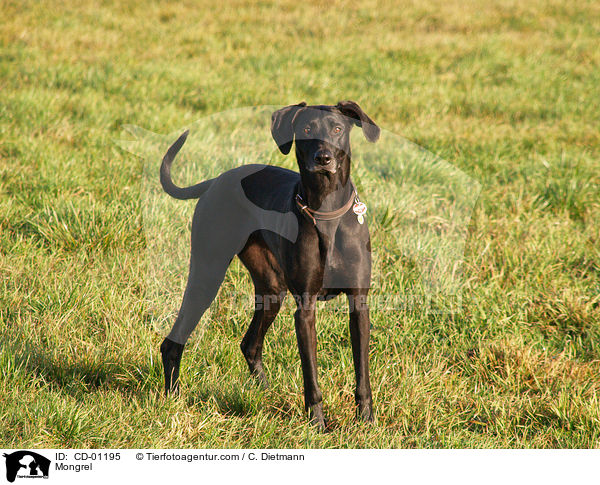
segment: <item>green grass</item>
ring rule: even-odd
[[[55,3],[3,0],[0,33],[0,441],[3,447],[600,447],[600,158],[600,52],[597,48],[600,8],[596,2],[367,2],[327,5],[315,2],[219,2],[151,3],[82,1],[60,9]],[[206,116],[239,107],[298,103],[332,103],[353,98],[387,131],[403,136],[445,160],[483,186],[469,223],[464,255],[461,313],[435,315],[419,305],[372,313],[371,374],[377,420],[373,426],[354,422],[352,361],[345,315],[322,305],[318,315],[319,375],[332,432],[320,435],[308,426],[303,406],[301,375],[290,305],[280,315],[266,339],[265,360],[271,387],[262,391],[249,378],[238,346],[251,314],[250,306],[231,302],[234,292],[251,295],[250,279],[237,261],[230,269],[219,297],[185,350],[181,399],[163,399],[159,346],[180,303],[186,272],[166,274],[172,283],[159,292],[151,291],[146,265],[152,252],[143,180],[149,163],[116,146],[124,124],[136,125],[166,136]],[[417,183],[423,172],[393,166],[381,169],[381,180],[404,197],[401,204],[373,205],[370,220],[376,266],[373,294],[403,293],[419,284],[418,268],[412,266],[406,231],[415,231],[408,204],[432,211],[437,207],[419,205],[436,187]],[[359,163],[356,170],[367,203],[385,198],[376,172]],[[185,251],[185,226],[168,229],[181,232],[180,248]],[[273,162],[291,167],[292,160],[274,156]],[[452,198],[442,198],[438,210],[447,210]],[[183,219],[190,207],[182,205],[177,214]],[[453,191],[436,178],[439,190]]]

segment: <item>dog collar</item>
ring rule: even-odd
[[[295,197],[295,201],[301,213],[305,214],[313,223],[316,227],[317,220],[322,220],[327,221],[334,220],[342,216],[353,206],[357,206],[365,207],[365,211],[359,216],[359,221],[361,224],[362,215],[366,211],[366,207],[359,199],[355,188],[353,188],[352,193],[348,201],[340,208],[334,211],[329,212],[317,211],[309,208],[307,203],[303,199],[301,195],[298,192]]]

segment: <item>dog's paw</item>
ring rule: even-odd
[[[259,385],[261,389],[265,390],[269,388],[269,382],[264,371],[262,368],[251,371],[251,375],[255,383]]]
[[[162,357],[165,380],[165,396],[171,395],[178,396],[179,394],[179,387],[178,383],[179,377],[179,371],[182,353],[185,345],[174,342],[167,338],[166,338],[161,345],[160,350]]]
[[[322,407],[322,403],[309,407],[309,421],[310,425],[314,427],[317,431],[322,432],[326,432],[327,430],[326,422],[323,413]]]
[[[374,414],[372,405],[371,401],[367,403],[359,403],[357,406],[357,419],[361,421],[370,423],[374,422]]]

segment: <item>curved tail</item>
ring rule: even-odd
[[[190,130],[186,130],[175,142],[168,150],[163,158],[160,170],[160,179],[162,187],[167,194],[177,199],[184,200],[189,199],[198,198],[210,187],[211,180],[205,181],[189,187],[180,187],[175,185],[171,178],[171,166],[175,157],[185,142]]]

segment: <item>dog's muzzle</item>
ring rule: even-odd
[[[320,149],[315,152],[313,159],[313,166],[308,171],[315,172],[320,172],[327,171],[325,172],[335,173],[337,170],[337,164],[335,158],[330,150],[324,149]]]

